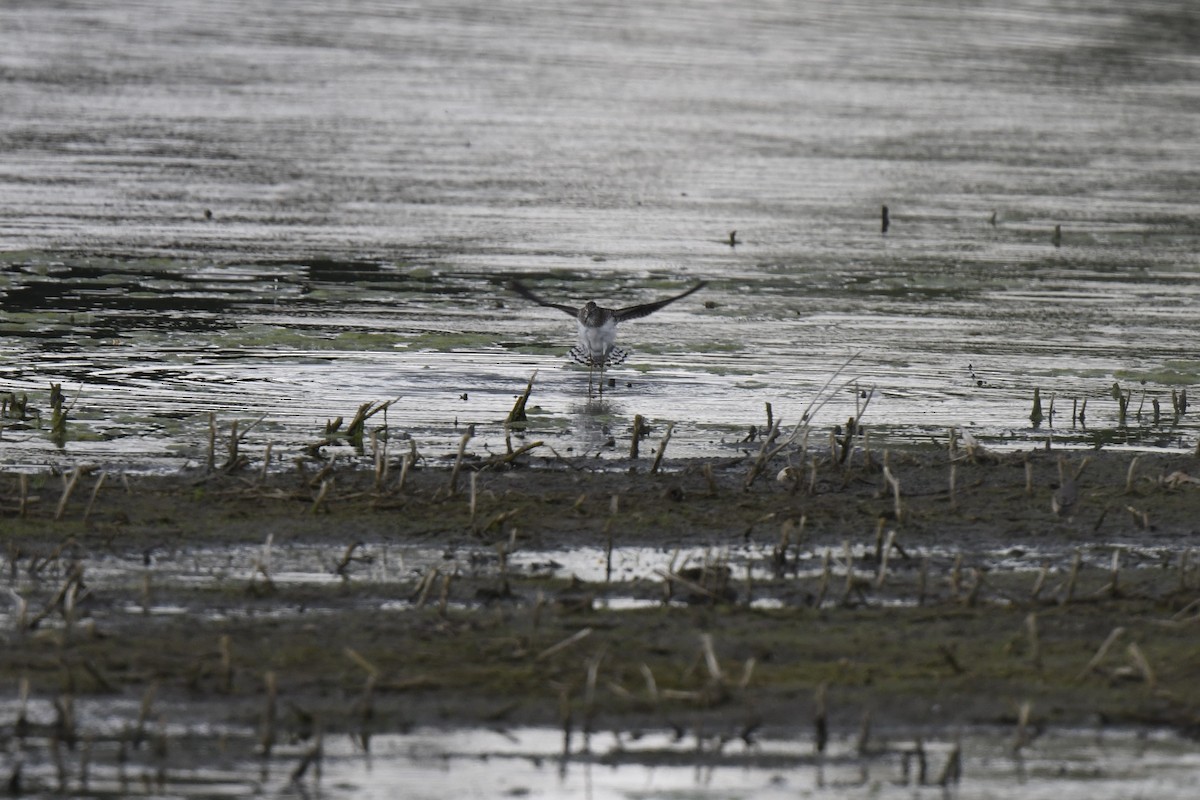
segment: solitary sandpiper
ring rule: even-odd
[[[646,316],[703,288],[708,281],[701,281],[683,293],[653,302],[616,309],[603,307],[590,300],[581,308],[549,302],[539,297],[517,280],[513,280],[510,285],[514,291],[538,305],[561,310],[576,319],[578,327],[578,341],[569,352],[570,357],[578,363],[589,366],[589,398],[593,393],[593,371],[600,370],[600,394],[603,395],[603,372],[605,368],[622,363],[630,355],[628,351],[615,345],[617,323]]]

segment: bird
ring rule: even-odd
[[[593,392],[593,374],[598,369],[600,373],[600,394],[603,395],[603,372],[606,368],[620,364],[628,357],[630,351],[616,346],[616,327],[618,323],[646,316],[705,287],[708,281],[702,280],[680,294],[652,302],[615,309],[601,306],[592,300],[580,307],[555,303],[544,300],[515,278],[510,283],[510,288],[516,293],[538,305],[561,310],[576,319],[578,328],[578,341],[569,351],[569,356],[575,361],[589,368],[589,398]]]

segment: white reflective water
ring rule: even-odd
[[[1023,443],[1049,434],[1028,426],[1033,387],[1057,399],[1054,436],[1078,443],[1190,448],[1198,436],[1192,415],[1174,421],[1170,394],[1200,379],[1190,323],[1196,305],[1200,67],[1189,37],[1196,15],[1190,2],[924,4],[723,2],[575,3],[545,0],[360,5],[181,0],[168,4],[25,3],[6,9],[0,42],[6,108],[0,123],[0,281],[0,389],[30,394],[36,406],[56,381],[73,404],[64,451],[40,431],[5,430],[3,460],[26,467],[85,460],[178,466],[205,459],[208,413],[259,424],[244,451],[290,457],[363,402],[397,399],[387,418],[436,453],[454,449],[467,423],[477,423],[474,448],[504,446],[500,423],[535,368],[531,440],[571,455],[624,451],[633,415],[675,425],[672,455],[734,451],[750,426],[765,423],[764,402],[789,425],[852,354],[843,376],[878,390],[864,419],[882,440],[919,441],[962,423],[989,441]],[[562,358],[574,335],[564,314],[530,306],[502,288],[516,274],[559,302],[639,303],[705,276],[709,289],[622,331],[633,354],[600,408],[585,401],[585,377]],[[1121,430],[1110,388],[1118,380],[1143,413]],[[830,426],[855,412],[851,391],[841,391],[817,419]],[[1088,432],[1069,426],[1072,406],[1086,399]],[[881,205],[890,206],[890,232],[880,235]]]

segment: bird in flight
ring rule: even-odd
[[[578,340],[568,353],[575,362],[589,367],[589,397],[592,393],[593,374],[596,369],[600,370],[600,394],[603,395],[603,372],[605,368],[621,364],[630,352],[615,345],[617,323],[646,316],[707,286],[707,281],[700,281],[683,293],[653,302],[614,309],[600,306],[592,300],[580,307],[549,302],[541,298],[517,280],[511,280],[510,287],[518,294],[539,305],[560,310],[576,319],[578,328]]]

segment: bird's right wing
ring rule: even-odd
[[[509,285],[512,290],[529,300],[539,305],[560,310],[574,318],[578,318],[579,313],[579,309],[568,305],[553,303],[546,301],[535,294],[518,280],[513,279]]]

